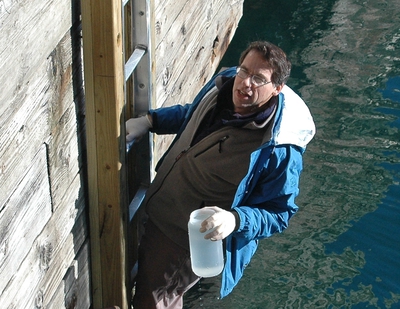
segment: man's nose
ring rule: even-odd
[[[251,87],[252,81],[252,76],[251,75],[247,76],[246,78],[244,78],[242,82],[248,87]]]

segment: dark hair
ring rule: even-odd
[[[243,62],[245,58],[250,51],[255,50],[262,54],[265,59],[269,64],[270,68],[272,71],[271,81],[275,86],[285,84],[290,76],[291,67],[291,63],[287,57],[284,51],[275,45],[269,42],[265,41],[257,41],[250,43],[246,50],[242,52],[239,61],[239,66]]]

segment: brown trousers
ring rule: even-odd
[[[194,274],[191,268],[190,256],[189,252],[176,244],[162,233],[151,221],[147,221],[145,231],[139,247],[138,268],[138,273],[136,277],[136,286],[134,300],[134,309],[179,309],[183,308],[183,294],[192,287],[200,278]]]

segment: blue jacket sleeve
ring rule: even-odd
[[[265,161],[261,166],[256,168],[252,181],[255,185],[241,205],[233,208],[238,214],[240,219],[240,224],[238,229],[232,236],[246,239],[249,241],[269,237],[275,233],[281,232],[288,227],[289,219],[297,212],[298,208],[294,201],[299,192],[299,179],[302,168],[302,154],[300,149],[296,147],[288,145],[283,145],[275,148],[269,159]]]
[[[187,113],[190,108],[190,104],[183,105],[185,106],[179,105],[174,105],[170,107],[167,107],[151,110],[149,112],[152,118],[153,128],[150,130],[154,133],[159,134],[174,134],[178,133],[184,122],[186,118]]]

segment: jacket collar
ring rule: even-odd
[[[292,89],[285,85],[279,95],[279,101],[277,115],[275,118],[272,141],[275,145],[292,144],[300,147],[304,150],[315,134],[316,130],[314,122],[310,112],[306,104]]]

